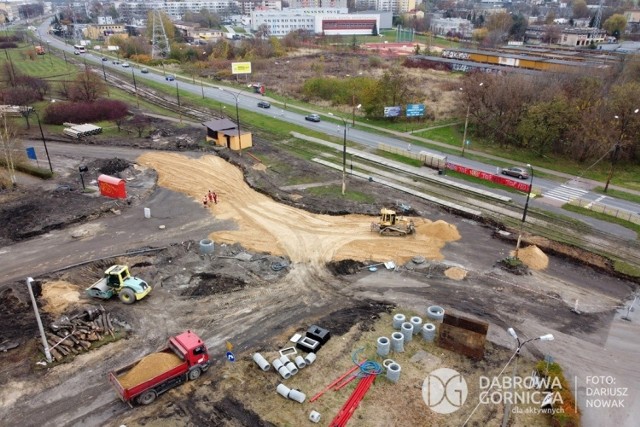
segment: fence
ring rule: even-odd
[[[569,201],[569,204],[593,211],[624,220],[635,224],[640,225],[640,215],[636,213],[624,210],[618,209],[588,200],[576,198]]]

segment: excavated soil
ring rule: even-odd
[[[130,371],[118,378],[121,385],[125,388],[130,388],[130,387],[152,379],[160,373],[165,372],[181,364],[182,360],[174,353],[169,353],[162,352],[158,353],[153,353],[142,358]]]
[[[522,262],[530,268],[536,270],[542,270],[548,267],[549,260],[546,254],[540,250],[537,246],[532,245],[519,250],[518,257]],[[512,256],[516,253],[514,252]]]

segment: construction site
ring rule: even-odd
[[[521,411],[513,411],[500,399],[481,400],[485,377],[516,377],[513,361],[516,344],[510,328],[524,341],[553,334],[553,341],[542,339],[523,347],[516,357],[517,376],[529,376],[540,360],[561,365],[582,419],[575,425],[629,425],[637,410],[640,365],[632,344],[638,332],[637,319],[622,320],[638,284],[603,269],[597,255],[571,258],[572,247],[559,256],[534,235],[525,236],[518,257],[527,267],[518,274],[502,267],[501,261],[514,254],[516,233],[357,176],[348,177],[348,190],[367,196],[358,202],[318,190],[341,185],[339,172],[291,155],[276,144],[255,143],[243,156],[225,149],[190,151],[200,129],[187,136],[176,132],[153,143],[167,152],[117,140],[112,147],[51,145],[56,182],[23,178],[19,191],[0,193],[2,278],[0,285],[0,425],[55,426],[141,425],[150,426],[463,426],[547,426],[557,422],[536,403],[517,404]],[[429,374],[444,367],[464,376],[466,395],[448,412],[430,397]],[[626,390],[624,410],[588,408],[589,377],[608,376]],[[84,182],[95,190],[100,174],[114,175],[126,182],[127,199],[107,199],[97,191],[81,191],[77,170],[85,164]],[[53,362],[48,363],[25,281],[30,277]],[[156,370],[171,378],[172,384],[156,381]],[[216,200],[203,204],[210,191],[216,192]]]

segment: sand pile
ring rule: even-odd
[[[124,388],[128,388],[149,380],[160,374],[169,370],[181,364],[182,360],[174,353],[168,353],[163,352],[159,353],[154,353],[146,356],[129,371],[124,375],[118,378],[119,382]]]
[[[522,262],[530,268],[536,270],[542,270],[548,267],[548,259],[547,255],[543,252],[535,245],[531,245],[526,248],[519,250],[518,257]],[[515,252],[512,252],[511,256],[515,256]]]
[[[462,280],[466,277],[467,273],[467,271],[461,268],[457,267],[452,267],[444,271],[444,274],[449,278],[455,280]]]
[[[278,203],[269,197],[255,191],[246,184],[240,169],[215,156],[206,156],[196,159],[175,153],[148,152],[139,158],[139,162],[155,169],[158,173],[158,185],[187,194],[194,198],[194,209],[202,208],[200,201],[203,195],[211,188],[219,195],[221,201],[209,211],[219,220],[232,220],[238,227],[234,229],[218,231],[208,236],[217,243],[239,243],[249,250],[287,256],[294,262],[313,263],[324,263],[334,260],[352,259],[358,261],[394,261],[398,264],[402,264],[419,255],[429,259],[443,260],[440,250],[448,241],[461,239],[456,227],[443,221],[432,222],[425,219],[413,218],[418,233],[404,237],[384,237],[371,230],[371,222],[376,221],[376,217],[361,215],[347,215],[341,216],[319,215]]]
[[[75,285],[65,281],[52,281],[50,282],[46,282],[42,287],[42,298],[45,302],[43,309],[45,311],[52,314],[61,314],[66,311],[69,306],[79,301],[80,293]]]
[[[441,220],[438,220],[434,222],[430,222],[422,224],[416,224],[416,229],[419,234],[423,234],[440,240],[447,241],[452,241],[459,240],[461,237],[456,226]]]

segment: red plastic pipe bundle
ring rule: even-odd
[[[368,375],[362,378],[361,378],[358,384],[349,398],[332,421],[330,425],[332,427],[344,427],[366,394],[377,375]]]

